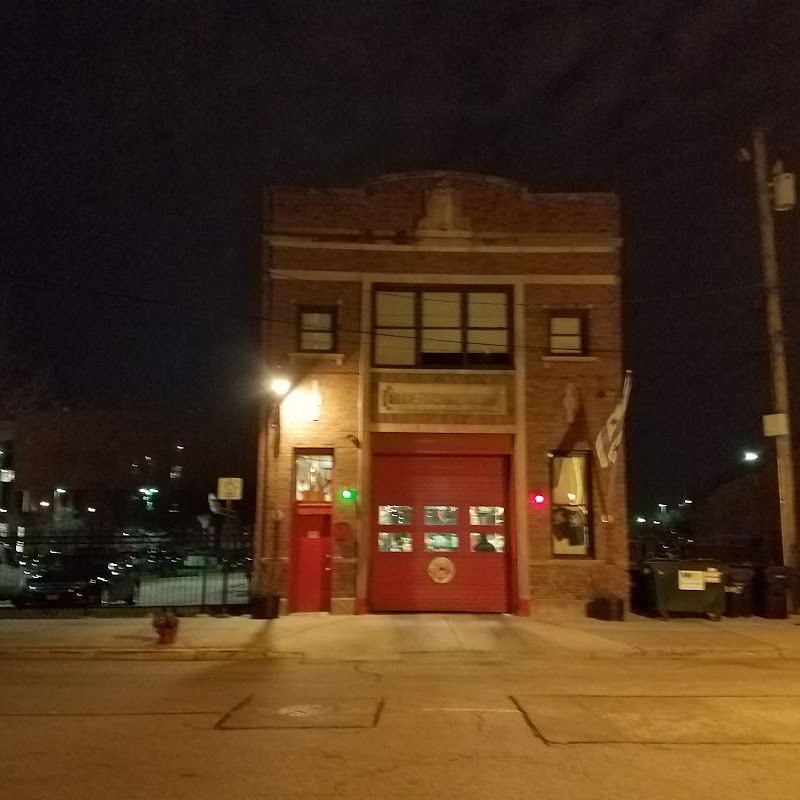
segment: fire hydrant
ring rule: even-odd
[[[162,612],[154,614],[153,619],[153,626],[157,632],[159,644],[173,644],[176,638],[179,622],[178,616],[173,612],[168,612],[164,609]]]

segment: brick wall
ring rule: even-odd
[[[290,556],[286,530],[290,520],[293,453],[295,447],[330,447],[334,453],[337,486],[357,485],[358,451],[347,435],[357,435],[361,296],[360,282],[324,280],[325,271],[397,275],[420,274],[463,275],[467,284],[471,275],[619,275],[619,256],[610,245],[608,252],[484,252],[479,248],[453,252],[435,252],[406,248],[424,211],[424,192],[445,177],[460,195],[460,212],[468,221],[476,241],[487,241],[485,234],[562,236],[564,241],[618,236],[619,212],[616,196],[605,194],[534,194],[517,184],[487,178],[438,173],[382,179],[353,189],[277,189],[270,192],[265,231],[291,233],[318,229],[312,240],[337,247],[277,247],[265,250],[265,265],[277,279],[283,270],[317,271],[321,280],[273,280],[270,284],[270,364],[290,365],[302,383],[318,380],[324,401],[319,422],[281,428],[278,450],[270,447],[268,506],[285,514],[282,528],[266,533],[270,553],[263,562],[273,570],[284,594],[287,587],[286,559]],[[519,354],[526,368],[525,404],[528,450],[527,468],[529,492],[549,490],[549,451],[593,449],[594,439],[618,400],[622,379],[620,288],[615,285],[528,285],[525,289],[525,350]],[[529,568],[533,614],[555,605],[578,607],[600,592],[627,594],[627,541],[624,456],[618,462],[613,500],[608,503],[608,474],[593,466],[593,490],[595,550],[593,559],[553,558],[549,513],[528,509]],[[345,355],[344,362],[293,360],[296,310],[300,304],[336,305],[339,315],[339,351]],[[590,360],[553,360],[547,357],[550,310],[576,308],[588,310]],[[335,543],[332,609],[351,610],[357,564],[353,540]],[[511,411],[521,399],[514,396],[512,376],[445,376],[443,381],[506,380]],[[376,243],[388,232],[403,232],[385,249],[339,249],[345,242]],[[333,508],[334,522],[349,522],[355,530],[356,508],[337,502]],[[437,379],[437,373],[394,373],[393,380],[429,382]],[[447,419],[447,423],[513,423],[513,415],[503,419]],[[435,422],[439,418],[392,415],[391,422]],[[565,395],[576,398],[577,410],[572,421],[567,418]],[[371,407],[373,422],[382,421]]]
[[[358,450],[350,436],[358,436],[358,420],[356,412],[358,393],[358,374],[314,372],[323,401],[318,422],[280,424],[273,414],[270,446],[267,455],[268,492],[267,503],[270,512],[262,542],[262,564],[266,581],[271,588],[286,597],[288,589],[288,573],[285,565],[291,554],[290,536],[294,499],[294,465],[296,448],[333,452],[334,470],[332,529],[343,522],[354,532],[356,528],[357,506],[342,500],[338,495],[339,488],[358,486]],[[333,581],[334,597],[355,597],[354,574],[355,543],[352,536],[345,540],[333,539]],[[297,388],[302,391],[309,388],[310,378],[300,382]]]
[[[461,214],[470,222],[472,229],[487,232],[617,234],[619,226],[618,200],[615,195],[600,193],[531,193],[521,184],[474,175],[423,173],[418,175],[388,176],[357,188],[328,188],[324,189],[282,188],[269,192],[265,205],[270,211],[272,231],[285,231],[310,228],[368,231],[413,231],[422,214],[424,192],[444,180],[459,192]]]
[[[567,253],[561,252],[541,253],[453,252],[350,250],[289,248],[273,250],[269,267],[278,274],[283,270],[345,271],[395,274],[399,273],[485,275],[519,274],[552,275],[564,274],[595,275],[615,273],[619,264],[614,253]]]

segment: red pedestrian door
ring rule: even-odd
[[[293,612],[328,611],[330,607],[331,583],[331,569],[330,504],[297,504],[295,511],[293,525],[292,572],[290,595],[290,607]]]
[[[508,458],[502,455],[376,455],[374,459],[374,496],[370,585],[370,608],[376,611],[442,611],[507,612],[510,606],[510,544],[507,526]]]

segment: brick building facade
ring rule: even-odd
[[[257,531],[262,591],[279,594],[287,610],[376,611],[507,611],[538,616],[583,608],[586,601],[608,592],[627,597],[627,541],[623,455],[617,460],[616,486],[610,492],[608,470],[600,470],[593,452],[594,439],[619,399],[622,377],[618,200],[611,194],[537,194],[516,183],[482,175],[434,172],[391,175],[355,188],[308,189],[274,188],[266,193],[264,228],[264,346],[269,373],[289,380],[291,389],[265,406],[260,444]]]

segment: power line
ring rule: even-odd
[[[105,290],[76,283],[31,276],[18,275],[5,270],[0,270],[0,275],[7,278],[45,285],[58,290],[66,289],[128,302],[149,304],[195,312],[213,313],[219,317],[219,309],[197,304],[182,303],[162,298],[141,296],[113,290]],[[250,322],[264,322],[281,325],[296,326],[296,319],[284,319],[271,315],[260,315],[238,314],[234,312],[224,312],[224,316]],[[703,351],[708,349],[691,347],[686,349],[637,351],[658,355],[677,355]],[[515,345],[512,350],[544,354],[549,354],[551,349],[547,346]],[[622,354],[635,351],[620,348],[592,348],[589,354]],[[375,331],[340,327],[337,331],[359,337],[363,335],[373,335]],[[397,334],[381,333],[383,337],[407,340],[412,337]],[[451,340],[430,337],[427,341],[452,344]],[[731,351],[742,355],[759,354],[765,351],[738,351]],[[494,342],[478,342],[471,342],[476,345],[495,346]]]
[[[588,304],[595,307],[602,306],[611,306],[629,304],[639,304],[651,302],[665,302],[673,300],[689,299],[728,294],[750,292],[763,289],[763,284],[759,282],[752,284],[743,284],[700,291],[628,298],[620,298],[613,300],[592,302]],[[401,296],[417,290],[413,285],[409,285],[408,292],[404,291],[390,280],[385,282],[393,289],[378,288],[374,290],[390,295]],[[304,278],[274,270],[269,270],[270,274],[278,277],[283,280],[296,281],[317,282],[324,281],[324,277],[314,278]],[[447,285],[441,285],[440,289],[431,287],[429,291],[438,293],[447,291]],[[531,304],[520,302],[510,304],[511,307],[521,307],[528,308]],[[489,301],[476,301],[475,304],[498,305]],[[436,302],[445,302],[460,303],[460,299],[447,300],[443,299]],[[474,292],[481,292],[482,287],[476,286]],[[603,286],[603,284],[592,284],[593,288]],[[468,283],[469,275],[466,275],[464,283]],[[487,285],[485,289],[495,288]],[[324,275],[324,271],[320,271],[320,275]]]

